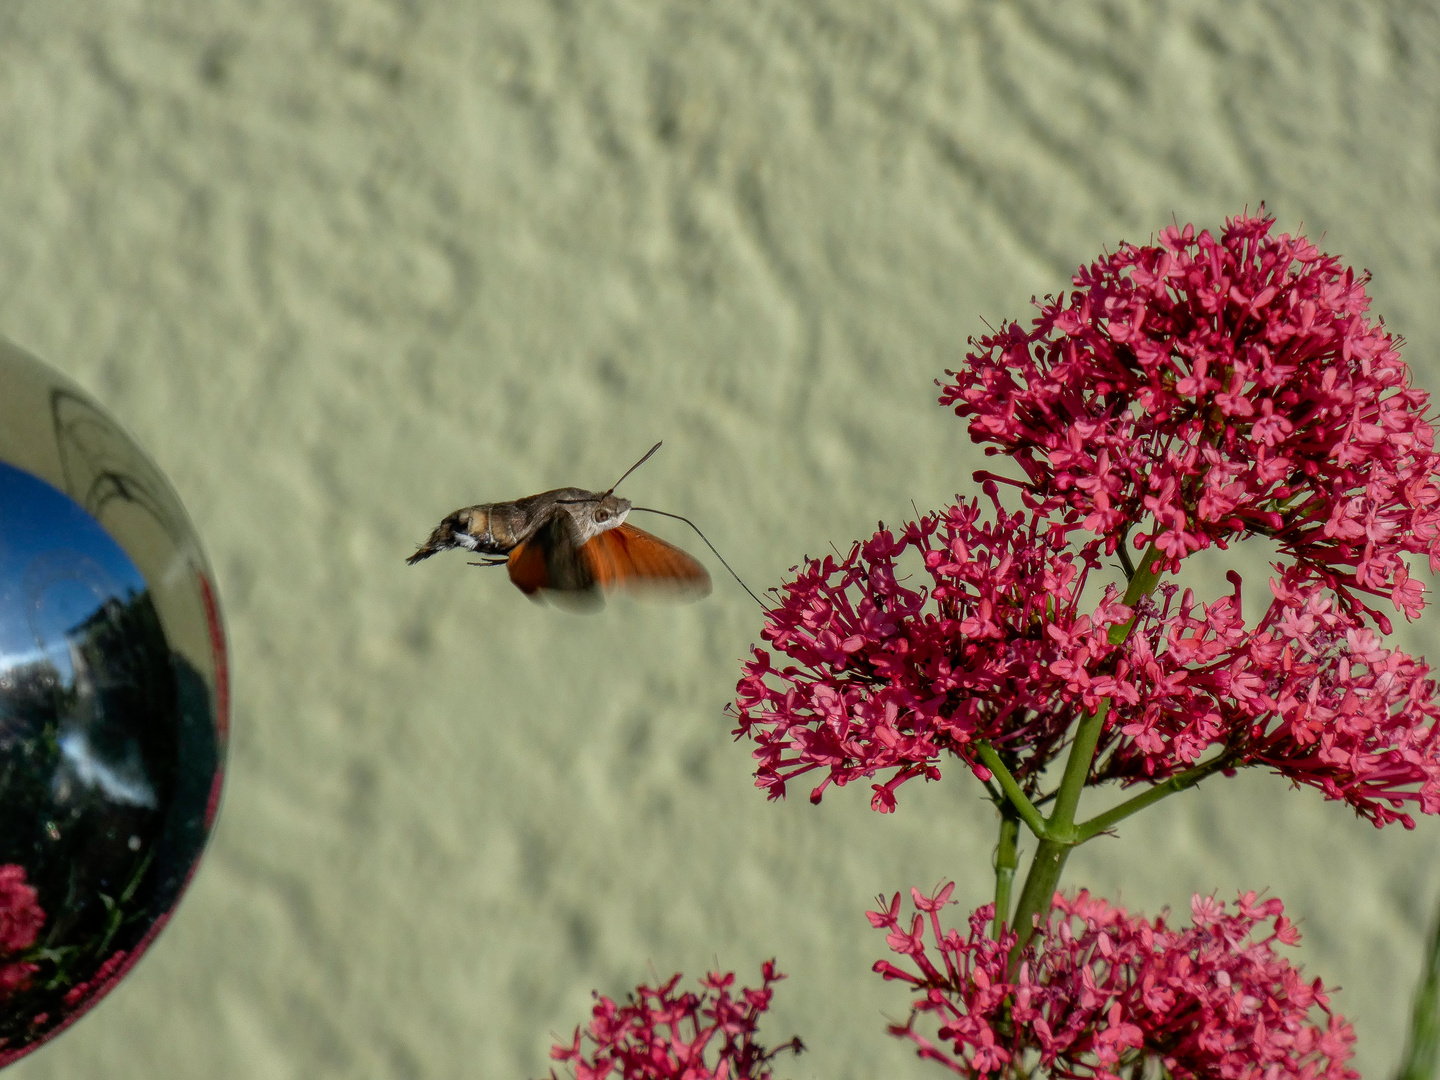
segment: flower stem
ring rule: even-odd
[[[1032,862],[1016,911],[1014,926],[1018,936],[1010,955],[1011,974],[1018,968],[1021,954],[1036,930],[1036,923],[1048,913],[1070,849],[1094,835],[1081,836],[1075,825],[1075,815],[1083,788],[1090,771],[1110,704],[1109,698],[1101,700],[1094,712],[1083,715],[1076,731],[1052,812],[1037,835],[1041,841]],[[1132,608],[1155,588],[1160,576],[1161,555],[1153,537],[1128,583],[1121,603]],[[1133,614],[1127,622],[1110,627],[1109,640],[1112,645],[1124,644],[1138,619]]]
[[[1074,817],[1085,781],[1089,773],[1110,703],[1108,698],[1101,700],[1094,712],[1083,716],[1074,737],[1053,812],[1047,822],[1047,833],[1053,839],[1069,839],[1072,844],[1080,841],[1073,837]],[[1139,566],[1129,582],[1121,603],[1132,609],[1141,598],[1149,594],[1158,582],[1159,552],[1153,539],[1143,555]],[[1112,645],[1124,644],[1137,620],[1133,614],[1127,622],[1111,627],[1108,637]]]
[[[1036,925],[1050,910],[1056,888],[1073,843],[1048,840],[1041,841],[1033,858],[1018,904],[1013,925],[1018,937],[1010,953],[1009,970],[1012,979],[1018,969],[1023,950],[1036,931]]]
[[[1110,703],[1105,698],[1094,712],[1083,717],[1073,741],[1053,812],[1045,824],[1045,829],[1028,873],[1016,912],[1014,926],[1018,936],[1010,955],[1011,974],[1017,969],[1022,951],[1035,932],[1036,922],[1048,913],[1068,854],[1077,843],[1074,815]]]
[[[976,743],[978,756],[999,782],[1002,790],[1019,819],[1024,821],[1038,838],[1044,839],[1048,833],[1045,819],[1024,793],[998,754],[988,742],[983,740]]]
[[[1153,786],[1142,793],[1076,827],[1077,843],[1082,843],[1108,830],[1122,820],[1164,798],[1194,786],[1210,775],[1227,767],[1230,763],[1229,755],[1222,755]]]
[[[1094,712],[1083,715],[1074,737],[1062,780],[1056,797],[1054,810],[1046,823],[1048,837],[1075,844],[1074,819],[1079,801],[1109,709],[1109,699],[1102,699]]]
[[[992,936],[999,941],[1003,928],[1008,923],[1012,884],[1018,865],[1018,847],[1019,819],[1014,807],[1007,803],[1000,806],[1001,823],[994,864],[996,880],[995,895],[995,911],[993,923]]]
[[[1152,539],[1142,557],[1135,573],[1130,576],[1127,588],[1122,600],[1123,604],[1132,608],[1141,598],[1150,594],[1158,582],[1160,574],[1157,568],[1161,555],[1154,538]],[[1109,632],[1109,639],[1112,645],[1120,645],[1127,639],[1138,617],[1133,614],[1131,618],[1125,623],[1112,626]]]
[[[1434,1080],[1440,1060],[1440,911],[1437,910],[1435,923],[1431,931],[1426,956],[1426,965],[1415,995],[1409,1034],[1402,1064],[1396,1074],[1397,1080]]]

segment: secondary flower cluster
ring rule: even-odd
[[[1336,591],[1346,609],[1366,610],[1388,634],[1386,617],[1364,605],[1355,593],[1387,596],[1412,619],[1422,607],[1422,587],[1410,578],[1402,554],[1421,553],[1440,571],[1440,467],[1425,393],[1411,388],[1409,372],[1382,324],[1368,321],[1367,281],[1300,237],[1270,236],[1273,220],[1263,214],[1231,219],[1219,240],[1190,226],[1167,228],[1153,246],[1121,245],[1116,253],[1077,273],[1072,294],[1044,304],[1030,331],[1015,322],[980,340],[943,390],[941,401],[970,419],[970,436],[1017,461],[1042,512],[1070,514],[1113,549],[1137,525],[1136,548],[1154,538],[1172,563],[1193,551],[1258,532],[1274,537],[1284,555]]]
[[[899,537],[883,529],[840,560],[810,561],[787,587],[768,619],[763,637],[795,662],[780,668],[759,648],[745,665],[737,696],[738,732],[756,741],[757,784],[778,798],[797,775],[824,770],[811,798],[817,802],[827,785],[880,775],[871,803],[879,811],[894,809],[896,788],[913,777],[938,778],[942,756],[953,755],[985,779],[975,743],[988,740],[1022,784],[1045,768],[1082,714],[1110,704],[1091,781],[1157,782],[1192,767],[1208,754],[1223,755],[1225,769],[1262,765],[1347,803],[1378,825],[1414,822],[1402,809],[1413,802],[1425,813],[1440,812],[1440,715],[1428,666],[1385,648],[1359,614],[1347,612],[1330,591],[1293,565],[1271,581],[1272,603],[1258,625],[1246,628],[1241,615],[1240,579],[1231,573],[1234,594],[1197,609],[1192,593],[1162,583],[1160,604],[1147,598],[1128,608],[1108,586],[1087,615],[1081,592],[1097,562],[1098,540],[1071,552],[1062,527],[1048,527],[1038,512],[1007,514],[987,484],[996,512],[994,523],[982,521],[978,500],[908,525]],[[904,584],[898,571],[907,556],[923,566],[929,588]],[[1110,631],[1135,619],[1121,644],[1111,643]]]
[[[769,960],[762,967],[762,988],[743,988],[732,998],[733,973],[710,973],[701,980],[702,994],[675,991],[682,976],[678,973],[659,987],[639,986],[625,1006],[598,995],[591,1022],[583,1037],[592,1045],[588,1052],[582,1050],[582,1032],[577,1028],[571,1045],[558,1044],[551,1050],[552,1059],[571,1063],[575,1080],[601,1080],[613,1074],[621,1080],[769,1080],[772,1060],[784,1051],[799,1052],[804,1049],[798,1037],[770,1051],[755,1041],[759,1017],[770,1007],[773,984],[784,977]]]
[[[27,883],[24,867],[13,864],[0,865],[0,996],[6,996],[26,986],[38,968],[35,964],[14,959],[15,955],[33,946],[46,917],[39,905],[36,890]]]
[[[1300,935],[1284,916],[1281,901],[1242,894],[1231,912],[1213,898],[1193,897],[1189,929],[1170,929],[1163,916],[1150,922],[1081,892],[1070,900],[1057,892],[1052,913],[1025,952],[1016,976],[1008,975],[1008,955],[1016,937],[1008,931],[999,942],[986,935],[994,906],[984,906],[970,916],[968,937],[942,927],[938,912],[950,902],[953,882],[927,897],[912,889],[915,914],[908,930],[900,925],[900,896],[868,915],[904,966],[881,959],[873,968],[886,979],[907,982],[917,993],[908,1023],[891,1027],[891,1033],[914,1041],[921,1057],[939,1062],[958,1074],[976,1078],[1002,1076],[1012,1064],[1029,1071],[1039,1065],[1056,1077],[1119,1080],[1122,1068],[1131,1076],[1145,1060],[1158,1061],[1175,1080],[1213,1076],[1233,1080],[1292,1077],[1352,1080],[1359,1075],[1345,1067],[1354,1040],[1351,1026],[1328,1010],[1328,997],[1319,980],[1307,984],[1296,967],[1275,954],[1271,944],[1295,945]],[[1310,1018],[1316,1010],[1326,1014],[1323,1026]],[[936,1024],[934,1038],[919,1029]]]
[[[1005,516],[991,484],[986,487],[998,514],[995,523],[982,522],[978,500],[952,507],[943,521],[932,515],[908,526],[898,539],[884,528],[841,560],[808,561],[769,616],[763,637],[798,663],[775,669],[766,650],[755,649],[738,687],[738,733],[756,741],[757,783],[774,798],[783,797],[788,780],[818,768],[828,772],[810,798],[818,802],[826,786],[890,771],[890,779],[874,787],[873,807],[893,811],[897,786],[914,777],[938,778],[941,752],[959,755],[982,777],[989,775],[974,757],[974,741],[988,739],[1014,760],[1012,771],[1024,778],[1045,768],[1077,713],[1065,678],[1052,670],[1063,658],[1084,666],[1106,643],[1107,628],[1125,617],[1111,590],[1093,615],[1075,610],[1089,570],[1096,564],[1093,547],[1077,556],[1066,549],[1064,529],[1044,529],[1038,515]],[[906,588],[897,573],[897,563],[909,550],[920,555],[933,583],[929,590]],[[1062,634],[1068,648],[1058,646],[1055,632]]]
[[[1440,813],[1440,712],[1428,666],[1399,651],[1386,649],[1358,614],[1347,612],[1331,592],[1292,566],[1271,581],[1272,603],[1256,627],[1247,630],[1241,617],[1240,577],[1230,572],[1234,592],[1197,612],[1190,589],[1172,613],[1176,586],[1162,585],[1163,604],[1141,601],[1136,628],[1121,651],[1112,675],[1093,678],[1079,671],[1087,707],[1102,694],[1113,702],[1091,781],[1162,779],[1197,763],[1205,752],[1216,749],[1230,766],[1267,766],[1295,782],[1316,786],[1330,799],[1342,800],[1379,827],[1397,820],[1409,829],[1415,822],[1402,808],[1413,802],[1423,813]]]

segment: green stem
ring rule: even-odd
[[[1047,821],[1023,888],[1013,923],[1018,938],[1010,953],[1009,967],[1012,977],[1018,968],[1022,952],[1036,931],[1036,923],[1049,912],[1059,880],[1070,851],[1077,842],[1074,836],[1074,813],[1108,709],[1108,700],[1103,700],[1095,713],[1084,717],[1074,739],[1053,812]]]
[[[1009,970],[1012,979],[1018,969],[1021,955],[1036,931],[1036,925],[1050,910],[1054,894],[1066,861],[1074,844],[1046,839],[1041,841],[1033,858],[1018,904],[1013,925],[1018,937],[1010,953]]]
[[[1410,1029],[1404,1058],[1396,1076],[1398,1080],[1434,1080],[1440,1060],[1440,912],[1437,912],[1428,943],[1426,962],[1414,1000]]]
[[[1048,913],[1068,854],[1078,841],[1075,837],[1074,815],[1110,702],[1105,698],[1095,713],[1084,717],[1074,738],[1053,812],[1047,821],[1025,882],[1016,912],[1014,926],[1018,936],[1010,955],[1011,975],[1018,969],[1020,955],[1036,931],[1036,922]]]
[[[1231,763],[1228,755],[1223,754],[1218,757],[1151,787],[1142,793],[1076,827],[1076,843],[1083,843],[1112,828],[1120,821],[1166,797],[1194,786],[1210,775],[1227,767]]]
[[[1018,866],[1018,848],[1019,820],[1014,808],[1007,803],[1000,806],[1001,822],[994,864],[996,880],[995,895],[995,910],[992,935],[998,941],[1008,918],[1013,880]]]
[[[1060,786],[1057,793],[1054,810],[1046,823],[1049,838],[1075,843],[1074,830],[1074,818],[1085,781],[1088,775],[1110,705],[1108,698],[1102,700],[1094,713],[1083,716],[1075,734]]]
[[[1037,921],[1048,913],[1070,849],[1082,841],[1075,826],[1075,815],[1083,788],[1090,771],[1109,708],[1109,699],[1103,699],[1093,713],[1083,716],[1074,737],[1052,813],[1044,823],[1044,830],[1035,832],[1041,841],[1033,860],[1018,904],[1014,924],[1018,937],[1009,957],[1012,976],[1018,966],[1021,953],[1035,932]],[[1127,585],[1122,603],[1132,608],[1158,584],[1162,557],[1153,537]],[[1108,637],[1113,646],[1125,643],[1138,618],[1133,615],[1127,622],[1111,627]]]
[[[1083,717],[1076,732],[1056,800],[1055,808],[1047,822],[1047,833],[1054,839],[1069,839],[1073,844],[1080,841],[1074,837],[1074,816],[1087,778],[1110,705],[1109,699],[1102,699],[1094,713]],[[1121,603],[1132,609],[1141,598],[1149,594],[1158,582],[1161,559],[1156,543],[1153,539],[1148,546],[1134,575],[1130,579]],[[1111,627],[1108,637],[1112,645],[1124,644],[1137,620],[1133,614],[1127,622]]]
[[[1055,808],[1047,823],[1049,836],[1056,839],[1073,838],[1074,817],[1083,788],[1089,772],[1109,708],[1109,699],[1102,699],[1094,713],[1083,717],[1076,732],[1056,800]],[[1133,608],[1142,597],[1150,593],[1158,581],[1159,551],[1153,539],[1147,548],[1135,573],[1129,582],[1121,603]],[[1120,645],[1127,639],[1137,619],[1132,615],[1131,620],[1110,628],[1109,639],[1113,645]]]
[[[1141,598],[1150,594],[1158,582],[1160,574],[1157,568],[1161,555],[1153,537],[1135,573],[1130,577],[1122,603],[1132,608]],[[1122,644],[1128,637],[1136,621],[1136,616],[1132,615],[1131,619],[1124,623],[1112,626],[1109,632],[1109,639],[1112,645]]]
[[[1042,839],[1047,835],[1045,819],[1024,793],[998,754],[988,742],[983,740],[976,743],[978,756],[999,782],[1004,794],[1020,819],[1024,821],[1038,838]]]

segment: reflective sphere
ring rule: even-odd
[[[135,443],[77,387],[36,359],[0,339],[0,1066],[14,1061],[73,1023],[125,975],[163,927],[195,869],[214,820],[221,790],[228,718],[225,644],[211,574],[195,534],[174,491]]]

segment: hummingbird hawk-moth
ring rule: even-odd
[[[712,585],[706,569],[688,553],[626,521],[634,506],[630,501],[612,494],[617,486],[661,447],[659,442],[604,493],[567,486],[512,501],[469,506],[449,514],[407,561],[409,565],[448,549],[463,549],[485,557],[472,565],[507,566],[510,580],[525,594],[539,600],[543,595],[571,607],[599,607],[605,593],[619,589],[671,596],[680,599],[697,599],[709,594]]]

